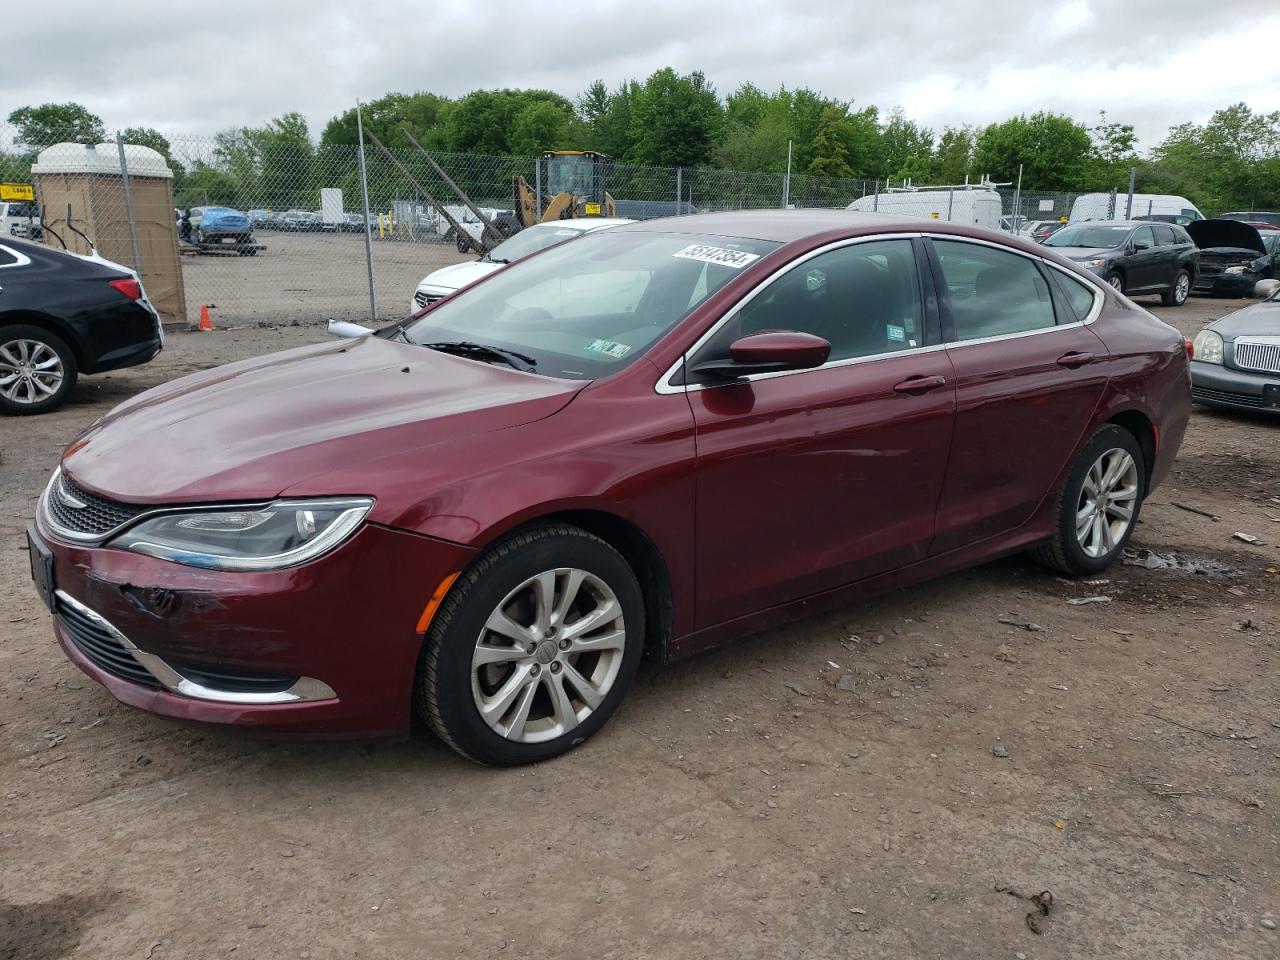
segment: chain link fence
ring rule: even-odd
[[[215,326],[317,322],[329,317],[360,322],[403,317],[417,284],[432,270],[476,256],[469,238],[483,236],[480,222],[458,191],[505,235],[517,230],[513,183],[518,177],[547,194],[538,158],[425,153],[408,143],[365,142],[363,166],[358,146],[316,144],[277,136],[232,135],[173,137],[167,143],[129,144],[122,140],[86,145],[51,136],[48,143],[20,143],[15,130],[0,125],[0,183],[32,185],[34,202],[10,204],[0,231],[87,253],[91,244],[105,257],[137,268],[165,321],[194,325],[206,308]],[[617,162],[608,167],[604,183],[621,216],[639,220],[695,212],[792,206],[861,209],[1025,231],[1033,221],[1057,221],[1069,216],[1076,194],[1017,192],[1007,187],[901,188],[880,181],[709,169],[642,166]]]

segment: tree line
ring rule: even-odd
[[[737,190],[743,204],[755,199],[725,171],[784,172],[790,143],[793,177],[810,178],[813,202],[823,202],[820,178],[952,185],[985,176],[997,182],[1014,181],[1021,169],[1024,191],[1125,190],[1131,166],[1136,167],[1138,191],[1187,195],[1206,211],[1280,208],[1280,112],[1260,113],[1241,102],[1216,111],[1205,124],[1177,124],[1150,150],[1139,152],[1133,127],[1100,114],[1093,124],[1046,110],[982,126],[948,126],[939,131],[918,123],[896,108],[888,111],[836,100],[806,88],[766,91],[748,82],[722,97],[702,73],[662,68],[643,81],[629,80],[613,88],[596,79],[575,100],[547,90],[478,90],[454,99],[430,93],[388,93],[361,108],[365,128],[412,160],[402,127],[430,151],[476,157],[455,174],[490,195],[525,167],[507,158],[528,158],[548,149],[589,149],[607,153],[618,162],[613,180],[654,179],[653,195],[671,197],[672,179],[649,167],[678,168],[723,192]],[[224,130],[214,137],[211,150],[176,152],[164,134],[146,127],[124,130],[125,140],[159,149],[175,169],[177,202],[316,207],[319,185],[357,187],[352,159],[358,139],[354,106],[331,119],[314,139],[302,114],[289,112],[261,126]],[[0,166],[17,171],[38,147],[60,141],[94,142],[106,138],[101,119],[79,104],[22,107],[8,114],[21,153],[0,159]],[[377,204],[393,186],[408,195],[408,185],[373,151],[369,151]],[[831,203],[842,199],[832,187]]]

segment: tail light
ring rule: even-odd
[[[140,283],[137,279],[131,278],[124,278],[109,281],[110,286],[125,296],[130,300],[135,301],[140,299],[142,295],[142,291]]]
[[[1184,336],[1183,340],[1186,353],[1188,360],[1194,359],[1194,347],[1193,340]]]

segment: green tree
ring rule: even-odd
[[[934,135],[932,130],[920,126],[908,119],[901,107],[896,107],[889,113],[887,121],[880,128],[880,161],[893,179],[914,178],[928,179],[934,150]]]
[[[513,155],[536,156],[549,149],[574,147],[570,141],[571,120],[559,106],[543,101],[526,104],[516,115],[509,138],[509,150]]]
[[[1144,169],[1143,186],[1158,186],[1167,191],[1185,195],[1212,212],[1235,208],[1272,209],[1280,202],[1280,112],[1257,114],[1243,102],[1214,112],[1207,124],[1183,123],[1171,128],[1167,137],[1152,153],[1153,167]]]
[[[631,133],[632,147],[629,158],[640,163],[668,166],[698,166],[711,162],[714,144],[723,120],[723,110],[714,89],[700,72],[679,76],[670,68],[663,68],[649,77],[641,87],[631,108]]]
[[[58,142],[97,143],[106,139],[102,120],[82,105],[72,102],[62,104],[48,103],[37,106],[26,106],[13,110],[8,116],[8,122],[17,127],[15,142],[34,149],[39,149]]]
[[[1083,180],[1079,187],[1095,190],[1126,189],[1129,169],[1138,164],[1139,159],[1136,150],[1136,136],[1132,125],[1108,121],[1105,111],[1100,111],[1098,124],[1089,129],[1091,140],[1091,150],[1083,172]]]
[[[1022,188],[1034,190],[1078,190],[1086,170],[1092,144],[1088,129],[1068,116],[1039,111],[1030,116],[1020,115],[998,124],[991,124],[979,135],[975,148],[974,165],[978,172],[998,181],[1015,181],[1022,167]]]
[[[173,157],[170,141],[162,134],[153,128],[145,127],[128,127],[121,131],[121,137],[125,143],[145,146],[157,151],[164,159],[170,170],[174,173],[175,183],[180,181],[185,172],[184,166]]]
[[[449,99],[427,92],[408,94],[393,92],[361,106],[361,120],[366,131],[370,131],[390,149],[404,148],[409,146],[400,130],[405,127],[426,149],[441,148],[444,138],[444,126],[451,103]],[[359,143],[356,110],[352,107],[331,119],[325,127],[320,138],[320,147],[339,146],[355,146]]]
[[[236,180],[228,173],[197,161],[192,171],[184,177],[182,185],[175,190],[175,204],[183,210],[193,206],[212,205],[235,207],[240,205],[240,196]]]
[[[953,128],[947,127],[939,139],[933,159],[931,174],[931,181],[936,184],[957,184],[965,182],[965,178],[973,174],[972,165],[976,136],[974,130],[969,127]]]
[[[828,106],[823,110],[818,127],[812,141],[812,157],[807,165],[808,174],[825,177],[851,177],[855,173],[849,161],[848,143],[855,137],[856,131],[848,116],[847,109],[835,106]]]
[[[497,156],[511,155],[518,152],[513,148],[512,139],[521,112],[535,104],[546,104],[558,111],[563,118],[564,130],[571,129],[576,119],[572,104],[563,96],[546,90],[494,90],[473,92],[456,101],[449,111],[445,127],[446,148],[455,152],[483,154]],[[538,131],[545,134],[548,112],[538,111],[535,115],[540,117]],[[524,130],[533,131],[531,118]]]

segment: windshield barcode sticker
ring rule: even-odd
[[[702,244],[692,244],[673,254],[674,257],[688,259],[730,267],[734,269],[740,269],[759,259],[761,255]]]

